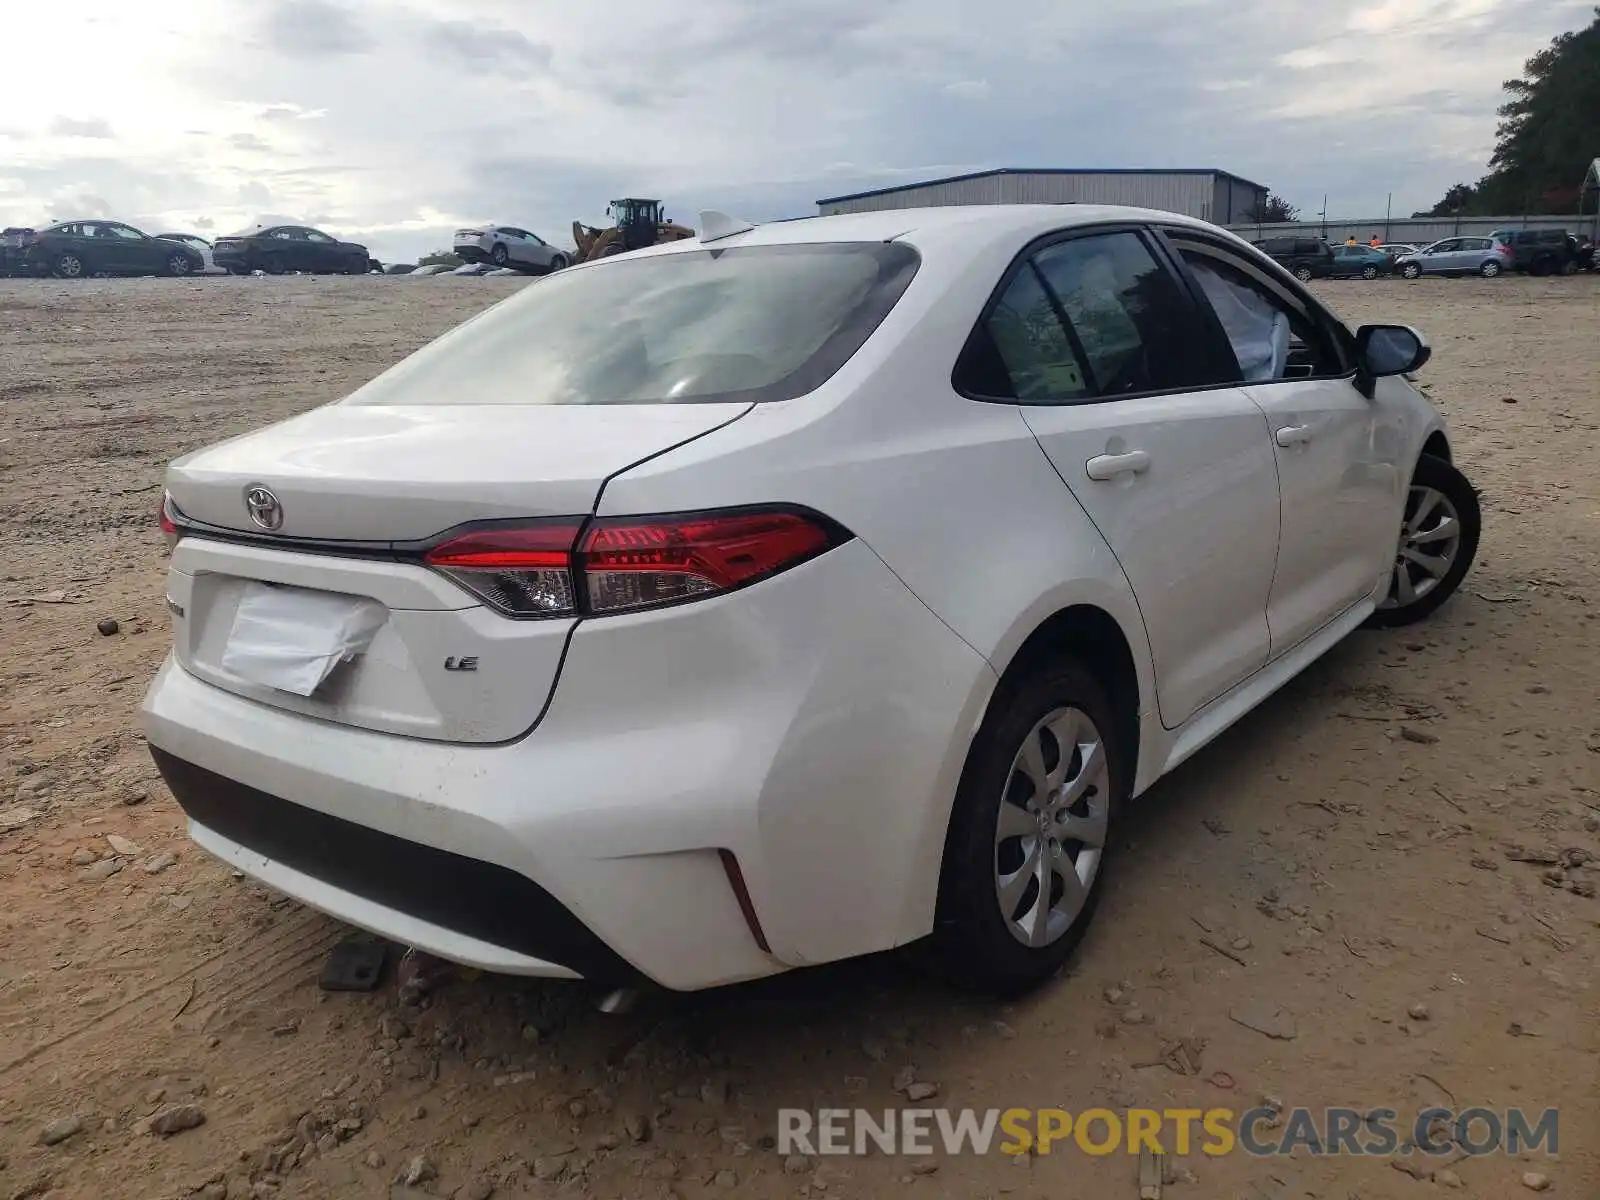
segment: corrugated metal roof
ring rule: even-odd
[[[1264,186],[1229,172],[1214,168],[1192,168],[1170,169],[1148,168],[998,168],[953,176],[919,181],[820,199],[816,203],[820,205],[850,201],[927,187],[1007,175],[1121,175],[1130,176],[1149,175],[1204,176],[1227,178],[1252,188],[1267,190]]]

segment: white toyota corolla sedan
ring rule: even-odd
[[[1436,412],[1406,381],[1430,352],[1406,326],[1347,328],[1269,259],[1220,229],[1167,213],[1088,206],[1011,206],[880,212],[752,226],[704,213],[702,237],[570,269],[478,315],[338,402],[175,460],[162,506],[176,644],[143,704],[148,743],[200,846],[282,893],[395,941],[491,971],[694,990],[926,940],[958,978],[1006,995],[1049,978],[1085,932],[1113,854],[1110,834],[1125,805],[1357,628],[1420,620],[1454,593],[1476,553],[1481,516]]]

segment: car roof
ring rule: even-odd
[[[891,210],[801,218],[755,226],[750,230],[703,244],[697,237],[638,250],[635,255],[690,252],[710,246],[719,247],[806,244],[834,242],[902,240],[920,248],[949,243],[988,243],[1007,240],[1023,243],[1052,231],[1119,222],[1161,223],[1221,233],[1218,227],[1180,214],[1133,207],[1097,205],[1026,204],[953,206]]]

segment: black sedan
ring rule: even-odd
[[[339,240],[322,231],[306,227],[284,225],[267,227],[218,239],[213,244],[213,262],[235,274],[247,274],[256,270],[275,275],[296,272],[366,275],[373,266],[366,246]]]
[[[203,256],[183,243],[152,237],[124,223],[102,220],[62,222],[20,237],[19,254],[24,267],[32,274],[52,274],[64,278],[79,278],[92,275],[153,275],[185,276],[204,270]]]

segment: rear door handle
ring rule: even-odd
[[[1125,473],[1141,474],[1148,470],[1151,461],[1148,453],[1141,450],[1135,450],[1121,454],[1097,456],[1088,460],[1085,469],[1090,479],[1097,481],[1110,481]]]
[[[1278,445],[1285,448],[1309,442],[1315,434],[1309,424],[1300,426],[1287,426],[1279,428],[1275,434],[1275,439]]]

